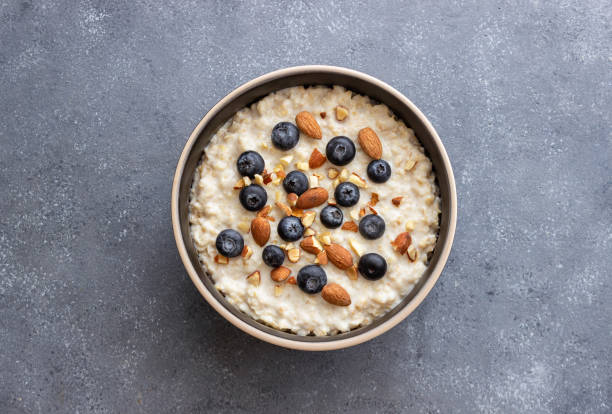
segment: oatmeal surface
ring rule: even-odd
[[[195,173],[191,194],[189,217],[192,237],[201,262],[211,275],[217,288],[232,305],[259,321],[278,329],[290,331],[300,335],[328,335],[347,331],[370,323],[397,305],[412,289],[426,269],[428,254],[434,250],[439,224],[440,202],[431,163],[411,129],[393,116],[386,105],[371,103],[370,99],[337,86],[331,87],[289,88],[271,94],[249,107],[242,109],[213,136]],[[335,166],[328,161],[318,168],[302,171],[310,178],[315,172],[323,177],[317,184],[327,190],[333,201],[334,180],[327,177],[331,168],[357,174],[366,181],[367,188],[360,188],[360,199],[357,205],[342,209],[345,221],[359,222],[359,212],[363,207],[368,215],[371,211],[368,206],[374,192],[378,195],[379,202],[373,207],[386,223],[386,231],[380,239],[366,240],[360,233],[341,229],[328,229],[320,223],[318,214],[327,203],[309,210],[318,212],[312,228],[319,234],[330,231],[333,242],[341,245],[351,252],[355,264],[360,260],[355,248],[363,253],[377,252],[387,260],[388,268],[384,278],[371,282],[359,275],[355,280],[331,263],[323,266],[329,283],[339,283],[351,297],[350,306],[335,306],[325,301],[320,294],[308,295],[293,284],[273,282],[270,277],[271,268],[262,262],[262,247],[257,245],[249,231],[251,221],[258,213],[245,210],[238,200],[239,190],[233,189],[241,177],[236,168],[236,160],[241,153],[248,150],[256,151],[264,158],[268,173],[281,164],[281,157],[292,156],[292,161],[283,169],[287,173],[304,166],[315,148],[324,154],[327,141],[341,134],[354,140],[357,151],[354,161],[343,167]],[[280,121],[295,122],[295,116],[302,111],[311,111],[322,130],[323,139],[314,139],[302,134],[296,147],[287,151],[276,149],[269,138],[273,127]],[[357,139],[358,132],[365,127],[372,127],[382,142],[384,159],[391,165],[392,173],[387,183],[377,184],[368,179],[366,168],[371,159],[361,148]],[[217,263],[215,241],[218,234],[227,227],[242,233],[245,245],[254,251],[250,258],[232,257],[227,264]],[[271,218],[271,233],[268,243],[281,246],[288,244],[277,235],[276,225],[285,214],[275,205],[275,201],[287,202],[281,179],[263,186],[267,192]],[[415,262],[396,252],[391,243],[399,233],[410,232],[416,253]],[[315,256],[302,250],[299,262],[293,263],[286,259],[283,265],[291,269],[291,275],[295,277],[301,268],[315,262]],[[348,109],[348,116],[342,121],[336,120],[335,109],[339,104]],[[247,282],[247,275],[257,270],[262,274],[259,286]],[[399,207],[391,201],[402,196]],[[299,240],[292,245],[299,247]]]

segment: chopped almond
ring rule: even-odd
[[[344,223],[343,224],[341,228],[341,229],[350,231],[357,232],[358,230],[358,226],[355,222],[351,221],[348,221]]]

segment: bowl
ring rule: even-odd
[[[400,92],[378,79],[357,71],[339,67],[318,66],[301,66],[278,70],[261,76],[242,85],[220,100],[203,118],[191,134],[181,154],[174,177],[171,199],[171,210],[174,234],[180,256],[189,275],[198,290],[210,305],[232,324],[250,335],[276,345],[299,350],[318,351],[346,348],[369,340],[387,331],[407,317],[425,298],[439,278],[450,252],[456,227],[457,207],[455,181],[450,162],[441,140],[431,124],[418,108]],[[278,90],[298,85],[339,85],[377,101],[385,104],[413,130],[432,162],[440,192],[441,204],[440,230],[437,243],[426,271],[410,293],[394,308],[370,324],[347,332],[331,336],[302,336],[274,329],[258,322],[229,304],[221,293],[214,288],[212,280],[200,263],[190,235],[188,215],[189,198],[194,172],[201,158],[204,149],[216,131],[239,110]]]

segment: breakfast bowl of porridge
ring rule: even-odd
[[[377,79],[353,70],[326,66],[303,66],[276,71],[262,76],[236,89],[211,109],[193,131],[181,155],[173,182],[172,199],[173,229],[181,258],[196,288],[220,314],[237,327],[258,338],[280,346],[304,350],[326,350],[344,348],[369,340],[399,323],[420,304],[438,279],[450,252],[456,224],[456,190],[450,162],[438,135],[423,114],[404,95]]]

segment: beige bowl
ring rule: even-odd
[[[239,87],[221,100],[204,116],[190,136],[180,157],[173,181],[171,208],[174,235],[181,258],[191,279],[201,294],[224,318],[243,331],[260,339],[283,347],[309,351],[341,349],[367,341],[387,331],[408,316],[424,299],[438,279],[450,253],[456,226],[457,206],[455,182],[450,162],[443,145],[431,124],[416,106],[402,94],[380,80],[356,71],[338,67],[324,66],[301,66],[275,71],[256,78]],[[339,85],[385,104],[413,130],[432,161],[440,191],[441,201],[441,215],[439,237],[427,270],[407,297],[393,309],[369,325],[344,333],[332,336],[301,336],[273,329],[256,321],[229,304],[221,293],[214,288],[212,280],[200,264],[190,234],[188,215],[189,195],[195,169],[201,158],[204,149],[216,131],[240,109],[253,103],[274,91],[298,85]]]

